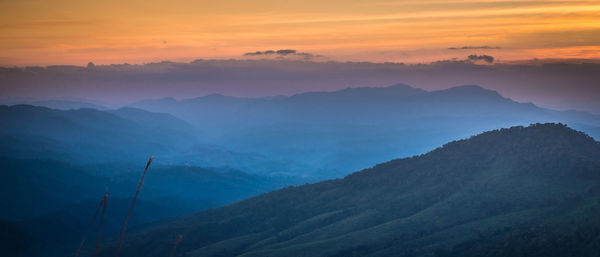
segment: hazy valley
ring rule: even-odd
[[[107,240],[101,253],[110,256],[144,163],[152,154],[155,158],[132,216],[130,238],[122,251],[150,256],[166,255],[178,233],[185,237],[178,254],[182,256],[277,256],[281,255],[346,256],[479,255],[478,248],[516,241],[532,226],[540,226],[530,236],[553,240],[538,233],[555,232],[560,236],[578,236],[578,228],[564,235],[552,229],[567,223],[553,221],[562,215],[580,226],[596,230],[596,224],[581,219],[596,213],[598,144],[591,138],[600,136],[600,117],[582,111],[557,111],[517,102],[477,86],[461,86],[439,91],[428,91],[399,84],[382,88],[352,88],[331,92],[311,92],[290,96],[244,98],[215,95],[179,100],[168,98],[140,101],[118,109],[93,109],[85,102],[66,102],[71,108],[54,109],[31,105],[0,106],[0,118],[7,124],[1,128],[0,166],[2,170],[2,219],[4,247],[18,256],[66,256],[74,251],[105,188],[110,193],[104,230]],[[494,129],[545,122],[560,122],[587,133],[589,137],[561,125],[540,125],[490,132],[436,149],[443,144]],[[520,251],[526,252],[532,247],[527,241]]]

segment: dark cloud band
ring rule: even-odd
[[[293,56],[300,57],[304,59],[312,59],[318,57],[324,57],[321,55],[317,55],[309,53],[303,52],[298,52],[297,50],[291,49],[282,49],[278,50],[269,50],[263,51],[249,52],[242,55],[251,57],[256,56],[276,56],[280,58],[283,57],[289,56]]]
[[[450,47],[446,49],[451,50],[467,50],[484,49],[501,49],[501,47],[495,46],[464,46],[462,47]]]
[[[494,58],[493,56],[485,55],[469,55],[467,58],[468,60],[476,62],[477,61],[484,61],[488,63],[492,63],[494,62]]]

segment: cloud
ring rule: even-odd
[[[297,51],[292,49],[281,49],[283,50],[278,50],[276,53],[280,55],[296,54]]]
[[[466,50],[483,49],[501,49],[501,47],[495,46],[464,46],[462,47],[450,47],[446,49],[451,50]]]
[[[282,49],[278,50],[269,50],[263,51],[249,52],[242,55],[251,57],[256,56],[274,56],[277,58],[282,58],[290,56],[294,57],[298,57],[302,59],[306,59],[307,60],[320,57],[325,57],[322,55],[317,55],[309,53],[303,52],[298,52],[297,50],[291,49]]]
[[[243,55],[246,56],[255,56],[267,54],[266,53],[261,51],[257,51],[255,52],[248,52]]]
[[[469,60],[475,62],[480,61],[484,61],[488,63],[492,63],[494,62],[494,58],[493,56],[485,55],[470,55],[466,58]]]

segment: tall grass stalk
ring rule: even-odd
[[[174,257],[176,250],[179,244],[183,237],[181,234],[179,234],[173,248],[171,252],[170,257]]]
[[[108,193],[108,190],[106,190],[105,193],[103,200],[103,207],[102,214],[100,220],[97,238],[96,243],[95,251],[94,253],[94,257],[97,257],[99,249],[99,247],[101,236],[106,209]]]
[[[150,157],[149,161],[148,161],[144,171],[141,179],[134,197],[127,216],[121,235],[119,243],[116,252],[116,257],[118,257],[120,252],[124,238],[124,237],[128,223],[132,213],[135,203],[140,191],[144,181],[145,176],[150,165],[154,157]]]
[[[97,216],[98,215],[101,208],[104,204],[104,197],[100,202],[93,216],[88,225],[85,233],[75,254],[75,257],[78,257],[83,246],[86,240],[88,235],[92,228]]]

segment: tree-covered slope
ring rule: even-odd
[[[297,187],[291,187],[262,195],[231,205],[132,230],[122,251],[123,256],[163,256],[168,255],[178,234],[183,234],[183,239],[176,256],[442,256],[446,255],[497,256],[530,255],[534,253],[561,253],[565,256],[590,256],[600,250],[597,242],[600,225],[597,218],[600,213],[600,144],[587,135],[560,124],[537,124],[526,127],[515,127],[487,132],[464,140],[452,142],[424,155],[390,161],[350,175],[345,178]],[[114,241],[103,250],[103,256],[112,256],[115,247]],[[571,247],[576,247],[572,252],[565,252]]]

